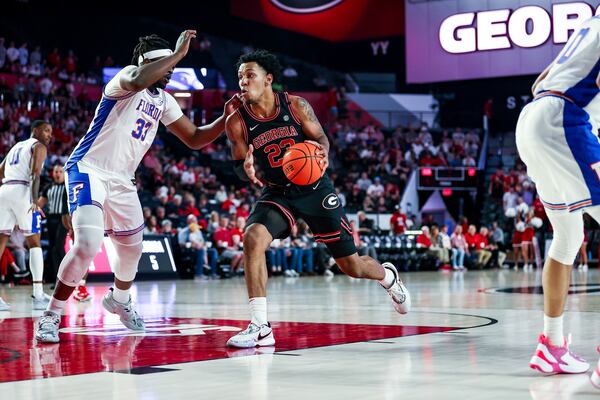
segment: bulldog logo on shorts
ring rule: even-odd
[[[322,206],[326,209],[334,209],[340,206],[340,202],[339,199],[336,194],[332,193],[330,193],[323,199]]]

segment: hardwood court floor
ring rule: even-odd
[[[543,376],[527,367],[542,326],[541,274],[536,271],[495,270],[459,272],[428,272],[403,274],[413,298],[413,310],[405,316],[396,314],[386,294],[376,283],[337,276],[327,281],[324,277],[300,278],[272,278],[269,283],[269,317],[275,329],[276,348],[237,350],[225,347],[226,339],[247,325],[247,303],[244,280],[137,282],[133,294],[148,327],[146,334],[134,334],[124,329],[116,317],[104,314],[99,301],[109,286],[97,283],[88,287],[94,298],[88,304],[69,301],[59,345],[37,345],[31,333],[40,311],[31,311],[30,288],[0,287],[0,296],[12,304],[12,312],[0,312],[0,399],[28,400],[165,399],[505,399],[598,399],[600,392],[591,386],[588,374],[572,376]],[[574,333],[572,348],[595,365],[598,359],[595,349],[600,343],[600,274],[595,269],[584,272],[574,271],[565,322],[566,331]]]

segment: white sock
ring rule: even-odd
[[[385,273],[385,277],[383,279],[379,281],[385,288],[389,289],[395,282],[396,277],[395,276],[391,269],[385,268],[384,269]]]
[[[66,301],[57,300],[56,298],[52,297],[50,300],[46,310],[54,313],[60,316],[65,307],[66,303]]]
[[[264,325],[268,323],[267,316],[267,304],[266,297],[257,297],[249,299],[249,303],[251,315],[251,322],[259,326]]]
[[[42,283],[43,277],[43,253],[41,247],[34,247],[29,250],[30,260],[29,260],[33,283],[33,295],[38,298],[43,296],[43,287]]]
[[[127,304],[129,302],[130,298],[129,294],[130,290],[129,289],[125,290],[121,290],[115,286],[113,288],[113,298],[118,302],[123,304]]]
[[[86,280],[85,279],[81,279],[78,285],[78,287],[83,286],[87,285],[86,284]]]
[[[549,317],[544,314],[544,335],[549,338],[552,344],[556,346],[563,346],[564,342],[563,329],[563,315],[556,317]]]

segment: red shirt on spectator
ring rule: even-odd
[[[426,248],[429,248],[431,245],[431,241],[429,237],[428,237],[424,234],[420,234],[417,238],[416,243],[421,245]]]
[[[398,211],[397,211],[393,213],[393,214],[390,221],[390,224],[392,227],[394,234],[398,235],[404,233],[406,229],[406,223],[407,219],[406,215]]]
[[[191,204],[188,204],[178,209],[178,214],[183,217],[183,216],[187,217],[188,215],[192,214],[197,217],[197,218],[201,216],[200,212],[196,207]]]
[[[477,243],[476,238],[478,236],[477,234],[473,235],[472,235],[467,232],[463,235],[467,244],[469,248],[469,249],[476,248]]]
[[[247,210],[242,207],[238,207],[236,210],[236,218],[241,217],[248,218],[249,214],[248,210]]]
[[[516,173],[517,172],[513,170],[508,174],[504,176],[504,182],[505,190],[510,187],[514,188],[518,182],[518,177]]]
[[[474,238],[475,247],[477,250],[484,249],[489,245],[488,238],[485,236],[478,233],[474,237]]]
[[[226,228],[222,228],[220,227],[215,231],[213,235],[213,239],[217,244],[218,246],[219,242],[226,242],[228,247],[229,246],[233,246],[232,235],[233,237],[232,230]]]
[[[226,199],[221,205],[221,210],[224,211],[229,212],[230,209],[233,205],[235,208],[235,203],[229,199]]]
[[[238,235],[241,241],[242,239],[243,241],[243,231],[236,227],[234,227],[231,231],[232,237],[236,235]]]

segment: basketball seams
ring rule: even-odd
[[[291,181],[299,174],[300,174],[306,165],[308,161],[309,158],[307,157],[304,158],[304,163],[302,167],[297,170],[295,174],[287,178]],[[311,164],[312,166],[312,163]]]

